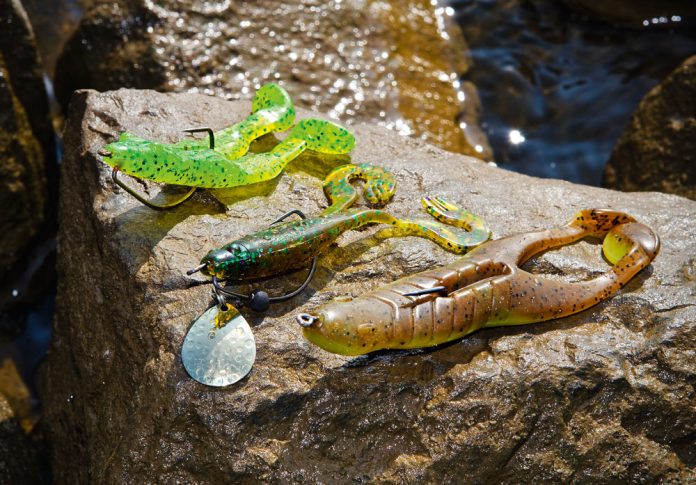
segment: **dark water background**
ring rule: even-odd
[[[604,167],[613,147],[643,96],[689,56],[696,53],[696,31],[691,32],[679,12],[665,22],[637,29],[615,26],[587,18],[575,13],[556,0],[461,0],[450,2],[456,18],[472,51],[473,67],[465,78],[477,85],[483,108],[483,125],[494,151],[495,160],[500,167],[535,176],[557,178],[590,185],[601,185]],[[522,139],[513,130],[519,131],[525,141],[515,144]]]
[[[478,87],[483,107],[482,122],[493,147],[496,161],[501,167],[535,176],[559,178],[593,185],[600,185],[604,166],[613,146],[642,97],[690,54],[696,53],[696,36],[677,22],[661,28],[627,29],[583,18],[553,0],[469,0],[450,2],[448,11],[458,21],[471,48],[474,64],[465,77]],[[37,367],[48,346],[53,310],[54,294],[51,290],[30,307],[2,315],[0,320],[21,321],[23,330],[20,336],[0,338],[0,358],[12,357],[25,379],[33,383]],[[46,67],[48,87],[60,48],[82,13],[77,0],[23,0],[32,21]]]

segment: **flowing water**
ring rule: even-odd
[[[688,32],[686,22],[678,13],[657,24],[650,21],[643,29],[621,28],[577,15],[555,0],[460,0],[451,2],[452,13],[463,31],[472,53],[474,64],[466,78],[477,86],[483,104],[482,122],[493,149],[495,160],[501,167],[534,176],[556,178],[592,185],[600,185],[604,167],[614,145],[643,96],[687,57],[696,52],[696,37]]]

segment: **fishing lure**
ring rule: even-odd
[[[304,335],[309,341],[330,352],[346,355],[359,355],[382,349],[408,349],[432,346],[460,338],[483,327],[527,324],[567,316],[584,310],[611,296],[656,258],[660,245],[659,238],[651,229],[624,213],[610,210],[582,210],[568,224],[559,228],[510,236],[486,243],[452,264],[401,279],[376,291],[345,302],[330,302],[310,314],[304,313],[297,316],[297,321],[303,328]],[[591,280],[573,283],[553,280],[521,270],[519,266],[537,253],[591,236],[604,237],[602,253],[613,266],[607,272]]]
[[[203,258],[200,266],[187,273],[201,272],[213,277],[213,293],[218,303],[198,318],[189,329],[182,347],[182,361],[189,375],[199,382],[211,386],[227,386],[240,380],[251,370],[255,357],[255,343],[250,327],[236,308],[226,302],[224,297],[229,296],[245,301],[255,311],[265,311],[271,303],[290,299],[305,289],[314,274],[318,254],[325,249],[344,232],[371,223],[391,224],[395,236],[412,235],[429,238],[450,251],[462,252],[487,240],[491,234],[478,217],[440,199],[423,198],[422,202],[429,214],[441,222],[466,229],[465,233],[453,231],[433,221],[413,221],[397,218],[377,208],[349,209],[357,201],[358,193],[353,184],[357,179],[365,182],[363,193],[366,200],[373,206],[385,205],[395,194],[396,182],[392,174],[380,168],[365,164],[340,166],[325,179],[323,188],[330,204],[318,217],[308,219],[299,210],[291,211],[279,219],[269,228],[244,237],[210,252]],[[265,291],[257,290],[248,295],[238,294],[220,286],[217,278],[239,282],[268,277],[304,266],[312,262],[308,276],[300,287],[285,295],[270,297]],[[301,220],[277,224],[293,214],[300,215]]]
[[[225,294],[246,300],[254,310],[263,311],[273,302],[286,300],[298,294],[309,283],[316,265],[316,256],[323,251],[344,232],[372,223],[389,224],[392,229],[392,236],[415,236],[428,238],[449,251],[463,253],[469,249],[484,242],[490,237],[490,233],[480,218],[441,199],[424,198],[421,202],[429,214],[442,223],[461,228],[467,231],[455,231],[435,221],[400,219],[380,209],[374,208],[349,209],[358,198],[358,193],[352,183],[359,179],[365,181],[364,196],[372,205],[383,205],[392,198],[396,188],[396,182],[392,174],[380,168],[365,164],[350,164],[338,168],[327,177],[323,187],[330,204],[318,217],[308,218],[298,210],[285,214],[270,227],[250,235],[245,236],[207,254],[198,267],[188,273],[200,271],[213,278],[213,282],[217,289]],[[312,266],[308,277],[300,288],[287,295],[270,298],[265,292],[257,291],[248,296],[233,293],[219,286],[218,280],[231,280],[238,282],[264,278],[307,266],[310,262]],[[299,215],[302,219],[281,224],[276,224],[293,214]]]
[[[172,144],[166,144],[144,139],[124,132],[117,141],[106,146],[98,152],[104,161],[113,168],[112,177],[116,183],[146,205],[158,209],[174,207],[189,198],[197,188],[226,188],[256,183],[276,178],[287,164],[308,149],[327,154],[344,154],[351,151],[355,143],[353,135],[344,128],[333,122],[311,118],[303,120],[293,127],[288,136],[269,152],[247,154],[251,142],[261,136],[271,132],[285,131],[291,127],[295,118],[295,111],[288,93],[276,84],[266,84],[257,92],[252,103],[252,114],[243,121],[217,133],[208,128],[184,130],[189,133],[208,132],[209,138],[208,143],[201,140],[185,140]],[[169,204],[157,204],[144,198],[121,182],[117,177],[118,172],[162,183],[186,186],[191,188],[181,199]]]
[[[239,381],[249,373],[255,360],[256,350],[254,335],[249,324],[235,307],[225,301],[224,296],[214,291],[216,304],[203,313],[193,324],[187,333],[181,351],[182,362],[186,370],[192,378],[203,384],[214,387],[227,386]]]

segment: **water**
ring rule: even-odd
[[[495,160],[500,167],[535,176],[562,179],[592,185],[600,185],[604,167],[613,147],[643,96],[687,57],[696,52],[696,35],[689,36],[685,22],[672,22],[671,30],[651,24],[642,30],[622,28],[583,18],[553,0],[463,0],[450,2],[457,20],[472,51],[474,65],[465,77],[478,87],[483,109],[482,123],[493,149]]]

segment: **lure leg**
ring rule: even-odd
[[[252,141],[268,133],[285,131],[292,127],[295,117],[295,110],[289,94],[281,87],[272,82],[261,87],[256,93],[252,102],[252,114],[242,121],[228,128],[213,134],[218,146],[217,150],[224,156],[231,160],[240,158],[246,154]],[[173,145],[184,150],[196,150],[206,148],[197,141],[193,142],[187,140]]]
[[[355,139],[346,129],[332,122],[310,118],[303,120],[295,126],[284,140],[267,153],[251,154],[241,158],[235,162],[244,173],[239,177],[246,184],[257,183],[273,179],[279,175],[286,165],[308,149],[327,154],[346,154],[354,147]]]
[[[504,261],[514,265],[521,265],[536,254],[549,249],[569,244],[586,237],[604,237],[611,229],[617,225],[636,221],[631,216],[619,211],[596,209],[598,210],[584,210],[577,213],[572,220],[562,227],[551,229],[519,234],[492,241],[482,247],[471,252],[471,256],[475,256],[480,259],[490,258],[500,261]]]
[[[486,326],[494,326],[535,322],[566,316],[579,312],[592,306],[614,294],[639,272],[650,264],[659,251],[660,243],[656,234],[647,226],[637,223],[629,223],[616,226],[606,236],[603,245],[603,250],[608,259],[615,262],[612,268],[603,274],[591,280],[571,283],[548,279],[540,275],[533,275],[517,268],[509,280],[500,286],[499,293],[509,295],[508,310],[507,316],[491,319]],[[503,299],[493,297],[494,301]]]

